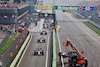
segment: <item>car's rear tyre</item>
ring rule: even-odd
[[[42,52],[42,55],[44,55],[44,52]]]
[[[44,34],[47,35],[47,33]]]
[[[34,52],[34,55],[36,55],[36,52]]]
[[[84,59],[86,63],[83,65],[86,67],[88,66],[88,62],[86,58]]]
[[[41,40],[37,40],[37,43],[41,42],[39,41]]]
[[[40,33],[40,35],[43,35],[43,33]]]
[[[45,40],[42,41],[45,43]]]

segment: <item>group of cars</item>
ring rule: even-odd
[[[41,56],[45,55],[44,54],[44,52],[42,48],[36,48],[36,50],[34,50],[34,55]],[[45,43],[45,38],[44,37],[40,37],[37,41],[37,43]],[[43,25],[43,29],[44,27],[45,29],[48,28],[47,20],[46,19]],[[40,35],[47,35],[47,32],[46,31],[42,31],[41,33],[40,31]]]

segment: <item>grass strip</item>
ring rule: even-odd
[[[73,12],[72,13],[76,18],[83,19],[82,17]]]
[[[56,48],[55,35],[55,29],[53,29],[53,58],[52,67],[56,67]]]
[[[95,26],[89,22],[82,22],[95,32],[99,35],[100,35],[100,29]]]
[[[4,45],[0,51],[0,55],[2,55],[12,44],[19,35],[20,34],[14,34],[13,33],[12,38],[9,38]],[[15,37],[14,38],[14,36],[15,36]]]

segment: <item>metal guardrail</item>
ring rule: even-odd
[[[55,35],[55,29],[53,29],[53,56],[52,67],[56,67],[56,48]]]

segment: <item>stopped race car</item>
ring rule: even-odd
[[[48,23],[49,21],[50,20],[45,20],[45,23]]]
[[[47,32],[45,31],[43,31],[39,34],[42,35],[47,35]]]
[[[43,24],[43,28],[48,28],[48,24]]]
[[[42,49],[43,48],[36,48],[38,49],[34,50],[34,55],[44,55],[44,53]]]
[[[48,25],[47,23],[44,23],[43,26]]]
[[[41,38],[37,40],[37,43],[45,43],[45,40],[42,36]]]

